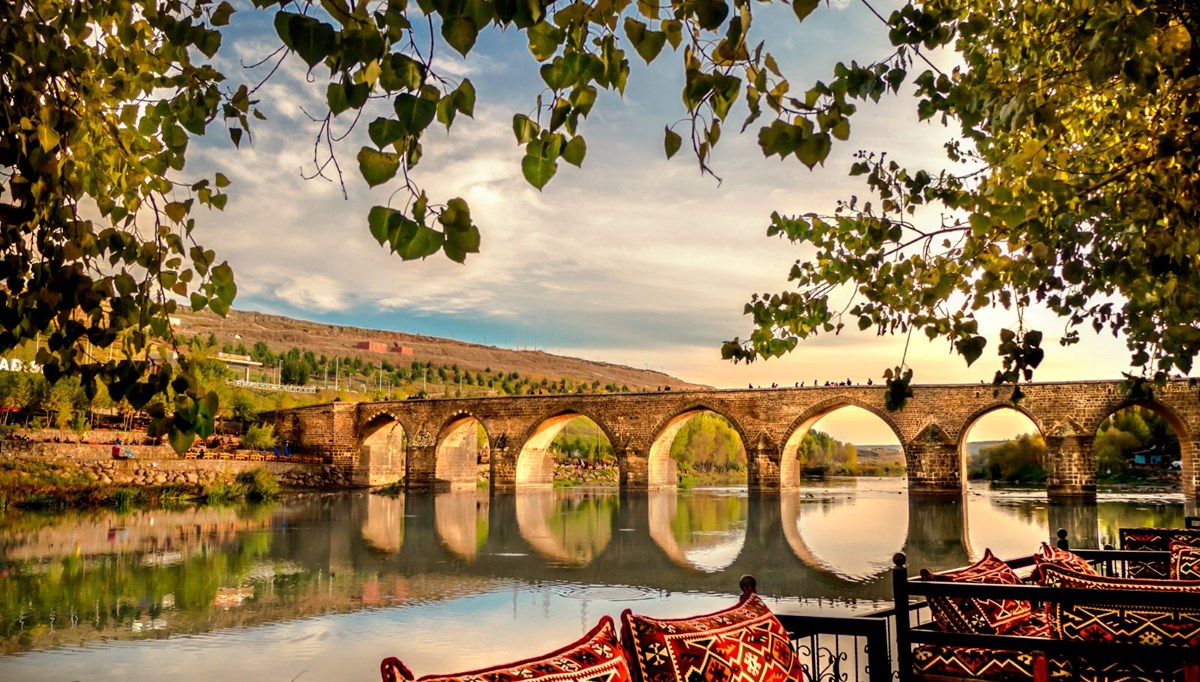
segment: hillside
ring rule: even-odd
[[[555,379],[562,378],[626,385],[632,390],[653,389],[668,386],[675,390],[707,387],[683,381],[659,372],[551,354],[538,350],[522,351],[505,349],[448,339],[398,332],[316,323],[275,315],[253,312],[231,311],[225,319],[208,312],[178,314],[177,332],[186,337],[214,335],[220,346],[226,344],[252,346],[260,341],[277,353],[294,347],[321,356],[359,357],[374,364],[386,359],[394,364],[407,364],[414,360],[442,365],[457,365],[464,370],[479,372],[487,369]],[[387,348],[402,346],[412,349],[412,355],[364,350],[355,347],[361,341],[372,341],[384,344]]]

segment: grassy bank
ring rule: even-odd
[[[265,469],[259,468],[242,472],[233,477],[207,485],[176,483],[157,485],[124,485],[113,483],[100,483],[90,479],[78,469],[29,460],[0,461],[0,511],[11,508],[33,510],[57,511],[71,509],[160,507],[184,504],[222,504],[246,501],[264,501],[274,499],[280,492],[279,482]]]

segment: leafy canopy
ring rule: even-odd
[[[877,152],[862,152],[850,172],[865,179],[872,201],[847,200],[831,215],[773,216],[769,233],[814,246],[817,254],[791,269],[796,291],[755,297],[747,307],[756,327],[748,340],[726,343],[724,356],[744,360],[782,355],[808,336],[842,329],[846,315],[861,328],[945,338],[971,363],[987,346],[974,316],[988,306],[1016,310],[1042,303],[1066,319],[1068,344],[1082,325],[1126,333],[1135,364],[1162,373],[1190,370],[1197,343],[1196,139],[1197,135],[1196,11],[1188,0],[939,0],[905,5],[880,24],[895,50],[878,63],[838,65],[829,80],[794,94],[774,55],[752,37],[755,17],[766,5],[745,0],[416,0],[254,0],[255,11],[270,12],[282,47],[267,59],[300,58],[324,88],[326,111],[318,113],[317,173],[342,172],[333,121],[366,126],[370,143],[352,154],[365,183],[398,189],[365,217],[370,234],[406,261],[440,253],[460,263],[480,248],[481,235],[463,198],[428,196],[414,176],[426,131],[475,112],[475,87],[436,72],[437,50],[469,54],[482,30],[511,28],[523,33],[546,87],[530,111],[512,117],[524,178],[540,190],[564,163],[581,166],[588,150],[581,128],[602,90],[624,92],[633,57],[651,63],[670,50],[682,61],[686,117],[663,133],[668,158],[688,144],[704,173],[737,102],[745,107],[742,131],[757,121],[761,151],[815,167],[848,137],[858,105],[913,86],[920,116],[954,126],[962,138],[947,147],[947,169],[908,170]],[[178,449],[211,430],[217,395],[202,388],[186,356],[174,365],[170,317],[180,303],[224,313],[237,292],[230,266],[195,240],[193,210],[224,208],[228,177],[188,178],[185,171],[189,142],[220,122],[234,147],[250,141],[260,83],[235,84],[213,64],[236,11],[227,0],[17,0],[1,4],[0,183],[0,351],[34,339],[46,377],[79,376],[86,392],[105,384],[113,398],[144,407],[155,394],[173,396],[174,411],[156,415]],[[1000,382],[1027,381],[1042,358],[1041,333],[1018,324],[999,336]],[[962,64],[947,74],[927,64],[925,51],[953,50]],[[911,374],[902,364],[889,378],[895,402],[903,404]],[[790,8],[800,22],[819,8],[819,0],[791,0]],[[831,293],[848,289],[855,297],[845,309],[830,304]]]
[[[1106,2],[1083,0],[933,0],[904,6],[888,19],[895,56],[857,71],[840,66],[833,81],[869,97],[902,78],[914,83],[919,117],[950,126],[958,138],[946,146],[944,169],[909,169],[879,153],[860,152],[850,172],[865,179],[871,199],[840,201],[834,214],[773,215],[769,234],[816,247],[814,255],[791,268],[796,291],[755,296],[746,307],[756,326],[748,341],[726,344],[725,356],[737,359],[777,356],[794,348],[798,340],[851,325],[885,334],[917,332],[948,340],[969,365],[978,359],[990,342],[979,330],[979,311],[996,308],[1015,312],[1015,324],[999,331],[997,384],[1029,380],[1044,356],[1042,331],[1025,326],[1023,312],[1042,305],[1064,319],[1063,346],[1078,342],[1080,327],[1125,334],[1132,364],[1160,381],[1173,372],[1189,373],[1200,345],[1200,169],[1196,158],[1200,134],[1200,8],[1189,2],[1138,0]],[[962,63],[948,73],[912,57],[924,49],[951,48]],[[833,303],[835,290],[851,292],[849,303]],[[905,386],[910,378],[897,371],[887,378]]]

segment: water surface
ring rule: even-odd
[[[452,672],[543,653],[581,635],[605,613],[617,617],[624,608],[662,618],[721,610],[735,601],[739,576],[751,572],[773,610],[788,613],[863,613],[888,604],[892,555],[904,551],[911,567],[946,568],[970,563],[988,547],[1001,557],[1030,553],[1057,528],[1068,529],[1073,546],[1113,544],[1118,526],[1182,526],[1184,511],[1182,495],[1102,495],[1097,503],[1050,504],[1042,491],[997,491],[975,487],[959,500],[910,498],[899,479],[835,481],[782,495],[750,496],[738,488],[622,495],[611,489],[578,489],[489,496],[487,491],[387,498],[359,493],[305,496],[267,507],[8,515],[0,528],[0,681],[171,679],[175,682],[247,679],[270,681],[378,679],[378,660],[396,654],[417,674]]]

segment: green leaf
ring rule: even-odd
[[[370,233],[377,241],[381,246],[385,244],[389,241],[389,222],[392,216],[399,213],[393,209],[381,206],[373,206],[370,210],[368,216],[368,224]]]
[[[468,78],[463,80],[453,94],[454,107],[461,113],[469,117],[473,117],[474,109],[476,101],[476,92],[474,86]]]
[[[331,113],[335,116],[350,108],[346,96],[346,91],[341,83],[331,83],[327,86],[326,99]]]
[[[666,126],[665,131],[664,148],[668,159],[672,158],[681,148],[682,140],[681,136]]]
[[[221,188],[227,187],[231,184],[229,179],[222,172],[217,172],[215,175],[215,181],[216,187]]]
[[[561,158],[565,161],[577,167],[580,167],[586,155],[586,142],[582,136],[575,136],[566,144],[562,152]]]
[[[831,148],[831,141],[829,135],[822,133],[817,133],[803,136],[797,143],[794,151],[798,159],[810,169],[814,168],[818,163],[822,164],[828,155]]]
[[[453,16],[443,22],[442,27],[442,34],[448,44],[465,57],[469,53],[476,41],[479,29],[474,19],[467,16]]]
[[[526,31],[526,36],[530,53],[540,62],[547,60],[555,54],[565,39],[566,33],[549,22],[544,22],[533,26]]]
[[[694,4],[694,10],[698,25],[705,30],[716,31],[724,22],[729,13],[729,5],[723,0],[696,0]]]
[[[294,14],[289,16],[287,24],[287,37],[281,35],[286,45],[297,53],[310,68],[323,61],[333,50],[336,40],[336,32],[332,26],[328,24],[309,17]]]
[[[522,172],[528,183],[541,191],[557,171],[557,161],[539,155],[527,155],[522,159]]]
[[[424,81],[425,68],[422,64],[402,54],[396,53],[390,55],[383,60],[379,84],[386,90],[390,92],[405,90],[413,92],[419,91]]]
[[[793,0],[792,7],[797,18],[802,21],[814,11],[819,6],[819,0]]]
[[[435,102],[425,98],[405,93],[396,96],[394,106],[398,121],[404,131],[416,137],[435,119],[437,106]]]
[[[357,157],[361,174],[371,187],[387,182],[394,177],[399,167],[399,155],[392,153],[385,153],[364,146],[360,150]]]
[[[478,253],[480,242],[480,234],[478,228],[473,224],[466,201],[460,198],[453,198],[447,204],[446,208],[438,219],[443,226],[445,239],[442,248],[446,255],[453,260],[460,263],[465,262],[467,253]]]
[[[527,116],[520,114],[516,114],[513,118],[513,130],[518,144],[526,144],[535,138],[539,131],[539,126]]]
[[[422,259],[441,250],[445,237],[440,233],[428,227],[420,225],[397,212],[390,221],[392,231],[391,242],[393,250],[404,260],[411,260]]]
[[[380,117],[371,122],[368,127],[368,133],[371,140],[380,150],[402,138],[405,134],[405,130],[397,120]]]
[[[213,26],[223,26],[228,25],[230,17],[235,10],[231,4],[225,0],[223,0],[212,13],[210,21]]]
[[[190,429],[183,429],[176,427],[172,427],[169,432],[168,437],[169,442],[172,448],[176,453],[181,455],[187,452],[194,442],[196,434]]]
[[[962,355],[969,366],[981,356],[987,343],[987,339],[981,335],[962,339],[955,342],[955,347],[959,354]]]

